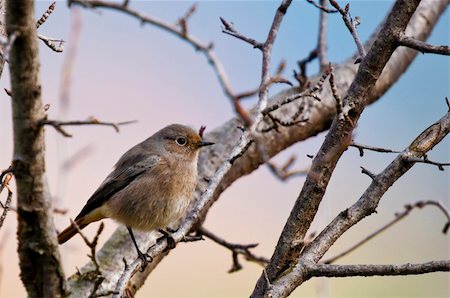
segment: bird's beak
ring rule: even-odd
[[[215,144],[212,142],[208,142],[202,141],[198,143],[198,147],[200,147],[209,146]]]

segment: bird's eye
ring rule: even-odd
[[[183,137],[177,137],[179,138],[175,138],[177,139],[175,140],[177,144],[181,146],[185,146],[187,143],[187,139]]]

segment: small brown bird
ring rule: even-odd
[[[211,142],[204,142],[199,134],[190,128],[179,124],[172,124],[162,129],[147,139],[128,150],[119,160],[113,170],[89,199],[74,221],[81,229],[93,222],[106,218],[113,218],[126,226],[144,266],[147,262],[147,258],[139,249],[134,237],[132,228],[145,231],[158,230],[167,237],[167,233],[163,230],[171,223],[180,219],[185,213],[191,201],[196,184],[197,172],[198,151],[201,147],[215,144]],[[58,241],[61,245],[75,235],[78,229],[71,225],[58,235]]]

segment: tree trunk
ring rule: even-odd
[[[17,38],[12,46],[9,61],[11,81],[14,145],[13,168],[17,187],[18,243],[18,252],[20,261],[21,277],[29,297],[63,297],[65,290],[65,277],[61,266],[55,229],[51,212],[51,203],[45,175],[44,144],[44,132],[39,122],[44,116],[44,111],[41,100],[41,88],[39,76],[39,63],[36,27],[34,16],[34,2],[30,0],[12,0],[7,3],[6,23],[8,35],[17,34]]]

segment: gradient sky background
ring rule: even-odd
[[[70,29],[74,17],[81,19],[81,33],[74,67],[69,109],[65,116],[67,120],[83,120],[92,115],[103,121],[140,120],[137,124],[122,127],[119,134],[105,126],[67,128],[74,138],[64,138],[50,127],[46,129],[47,168],[50,187],[59,208],[69,208],[68,216],[55,216],[57,228],[62,229],[77,214],[88,198],[106,176],[121,154],[165,125],[176,122],[198,127],[203,124],[213,129],[233,116],[232,109],[206,59],[184,42],[151,26],[141,26],[139,22],[120,13],[103,10],[68,9],[65,2],[58,2],[55,11],[39,30],[40,34],[66,39],[71,46]],[[365,110],[356,129],[355,140],[361,143],[403,150],[422,131],[446,113],[445,96],[449,96],[449,60],[445,56],[419,55],[404,76],[383,98]],[[264,166],[238,181],[224,193],[208,215],[206,227],[229,241],[239,243],[261,243],[254,251],[269,258],[291,208],[304,182],[304,177],[295,178],[283,183],[274,178]],[[243,261],[244,269],[234,274],[226,274],[231,265],[231,252],[208,241],[191,244],[180,244],[151,276],[137,297],[237,297],[248,296],[261,272],[260,266]],[[258,40],[264,40],[279,2],[199,1],[198,9],[189,22],[190,33],[206,43],[214,41],[216,53],[223,63],[236,92],[253,89],[260,80],[261,54],[248,45],[221,32],[219,15],[232,22],[239,31]],[[445,222],[444,216],[431,206],[413,214],[351,255],[342,259],[339,263],[401,263],[449,259],[449,238],[440,232]],[[360,278],[310,281],[292,294],[295,297],[449,297],[448,274],[436,273],[422,276],[385,278]],[[442,172],[431,166],[419,164],[398,181],[382,199],[378,212],[344,235],[332,249],[330,255],[341,251],[391,219],[405,204],[427,199],[439,200],[449,207],[449,170]],[[371,181],[361,173],[359,167],[363,166],[376,173],[381,171],[395,156],[368,152],[361,158],[356,149],[349,149],[341,160],[334,174],[319,212],[311,230],[317,231],[324,227],[334,216],[357,200]],[[290,79],[297,60],[304,58],[316,44],[319,11],[304,1],[291,5],[282,25],[273,52],[273,70],[282,58],[287,60],[286,74]],[[16,224],[15,215],[11,211],[1,232],[0,241],[7,244],[0,258],[3,269],[0,287],[0,297],[25,297],[18,273],[15,234]],[[40,43],[43,102],[51,104],[49,119],[64,117],[60,103],[61,76],[67,51],[62,54],[55,53]],[[339,15],[330,15],[328,31],[328,59],[337,64],[354,53],[355,46]],[[351,1],[352,15],[361,17],[360,37],[366,40],[391,6],[391,1]],[[193,2],[175,2],[131,1],[131,7],[168,22],[175,22]],[[8,96],[0,93],[0,134],[2,141],[0,148],[0,168],[8,168],[12,154],[11,110]],[[61,248],[66,274],[72,274],[87,261],[88,248],[76,237]],[[322,134],[294,146],[274,159],[281,163],[294,153],[298,156],[296,167],[305,168],[311,163],[305,154],[315,154],[323,139]],[[429,42],[436,44],[448,44],[450,19],[448,10],[435,28]],[[448,137],[429,154],[430,159],[445,162],[450,161]],[[88,152],[67,172],[62,169],[63,162],[81,150]],[[117,225],[112,221],[106,220],[106,228],[100,239],[104,242]],[[9,88],[9,74],[6,66],[0,82],[2,88]],[[38,1],[36,7],[37,17],[46,10],[50,2]],[[309,75],[315,74],[318,69],[316,61],[309,66]],[[85,230],[91,236],[96,229],[95,224]],[[278,86],[271,90],[271,95],[284,88]]]

